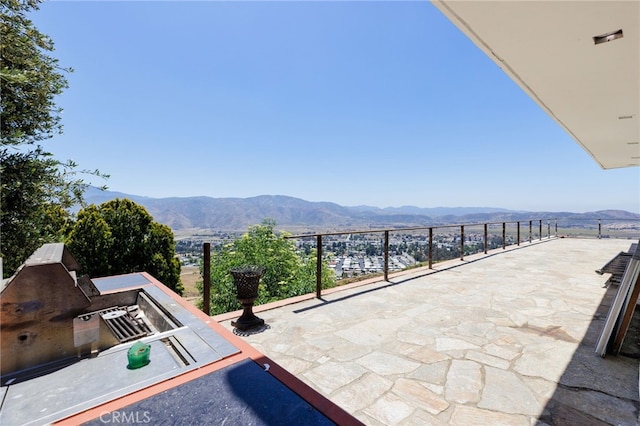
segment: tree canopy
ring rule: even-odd
[[[68,85],[64,74],[72,70],[62,68],[51,54],[55,49],[51,39],[37,30],[27,15],[37,10],[40,0],[0,0],[0,175],[0,228],[2,235],[0,242],[0,255],[3,259],[3,272],[5,277],[12,274],[42,243],[61,241],[70,217],[69,208],[82,202],[82,195],[88,184],[78,176],[84,174],[101,176],[99,172],[80,170],[74,162],[57,160],[39,144],[43,141],[62,131],[60,114],[62,109],[56,105],[56,98]]]
[[[242,237],[212,253],[210,270],[211,290],[211,314],[217,314],[232,311],[240,307],[236,297],[236,291],[229,269],[248,264],[264,266],[265,272],[261,280],[258,298],[255,303],[260,304],[295,296],[314,292],[316,284],[316,258],[314,249],[308,256],[299,254],[293,241],[286,238],[288,234],[284,233],[276,234],[274,230],[276,223],[271,219],[266,219],[259,225],[251,226]],[[327,265],[323,264],[322,285],[324,289],[335,286],[335,279]],[[202,282],[199,289],[202,293]]]
[[[32,144],[51,137],[55,134],[61,132],[61,109],[56,105],[55,98],[69,86],[63,72],[71,70],[60,68],[58,60],[48,54],[54,50],[54,44],[51,38],[40,32],[27,17],[28,13],[37,10],[40,2],[35,0],[1,0],[0,19],[0,50],[1,54],[0,75],[1,82],[0,89],[0,120],[2,124],[1,143],[7,145]]]
[[[46,242],[60,241],[70,217],[66,210],[73,202],[69,192],[61,190],[67,186],[55,160],[42,155],[40,151],[7,154],[6,150],[0,150],[1,161],[0,168],[1,176],[0,189],[2,200],[0,212],[0,227],[2,234],[0,242],[1,254],[3,258],[3,270],[10,275],[39,247]],[[56,203],[50,200],[56,198]]]
[[[180,279],[181,262],[176,258],[174,235],[170,228],[154,221],[150,214],[141,206],[128,199],[116,199],[104,203],[99,206],[91,205],[80,210],[77,216],[77,220],[70,229],[66,242],[67,246],[81,266],[83,272],[93,277],[146,271],[179,294],[182,294],[183,288]]]

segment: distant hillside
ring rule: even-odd
[[[477,207],[444,207],[424,208],[413,206],[389,207],[379,209],[381,208],[370,206],[356,206],[354,207],[348,207],[354,211],[363,212],[371,212],[375,213],[381,211],[387,214],[424,215],[434,217],[446,216],[447,215],[460,216],[479,213],[491,213],[514,212],[503,208]]]
[[[292,197],[277,195],[265,195],[247,198],[175,197],[167,198],[152,198],[90,188],[84,196],[88,203],[99,204],[115,198],[127,198],[145,207],[155,220],[169,226],[174,230],[193,229],[214,229],[226,231],[244,231],[250,225],[261,223],[264,218],[273,218],[281,229],[306,227],[320,231],[335,229],[357,229],[439,225],[449,223],[465,223],[524,220],[544,218],[563,218],[569,220],[578,220],[598,218],[607,219],[631,219],[640,220],[640,215],[625,211],[611,210],[583,213],[561,212],[537,212],[515,211],[499,208],[477,207],[450,207],[422,208],[411,206],[380,208],[368,206],[347,207],[328,202],[311,202]]]

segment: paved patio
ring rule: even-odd
[[[638,424],[638,360],[622,356],[602,358],[594,354],[594,347],[615,290],[602,288],[607,276],[600,276],[593,272],[620,251],[627,250],[633,240],[610,240],[552,239],[502,251],[437,265],[435,271],[417,270],[392,277],[389,282],[373,283],[260,313],[271,328],[244,339],[367,425],[455,424],[460,425],[604,424],[633,425]],[[231,329],[230,321],[222,321],[223,326]]]

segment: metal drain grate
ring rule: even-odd
[[[137,307],[114,307],[100,312],[101,316],[117,338],[122,343],[141,338],[154,333],[152,331],[142,318],[136,318],[133,314],[137,311]]]

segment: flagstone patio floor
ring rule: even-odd
[[[388,282],[375,279],[364,285],[325,294],[322,299],[312,299],[264,311],[256,310],[269,326],[265,331],[243,337],[250,344],[367,425],[409,425],[442,424],[465,425],[603,424],[638,425],[638,359],[628,356],[597,356],[594,348],[617,287],[603,288],[608,275],[600,276],[594,272],[619,252],[629,249],[632,240],[553,238],[435,265],[433,270],[421,268],[391,276]],[[229,329],[233,329],[227,316],[220,322]]]

